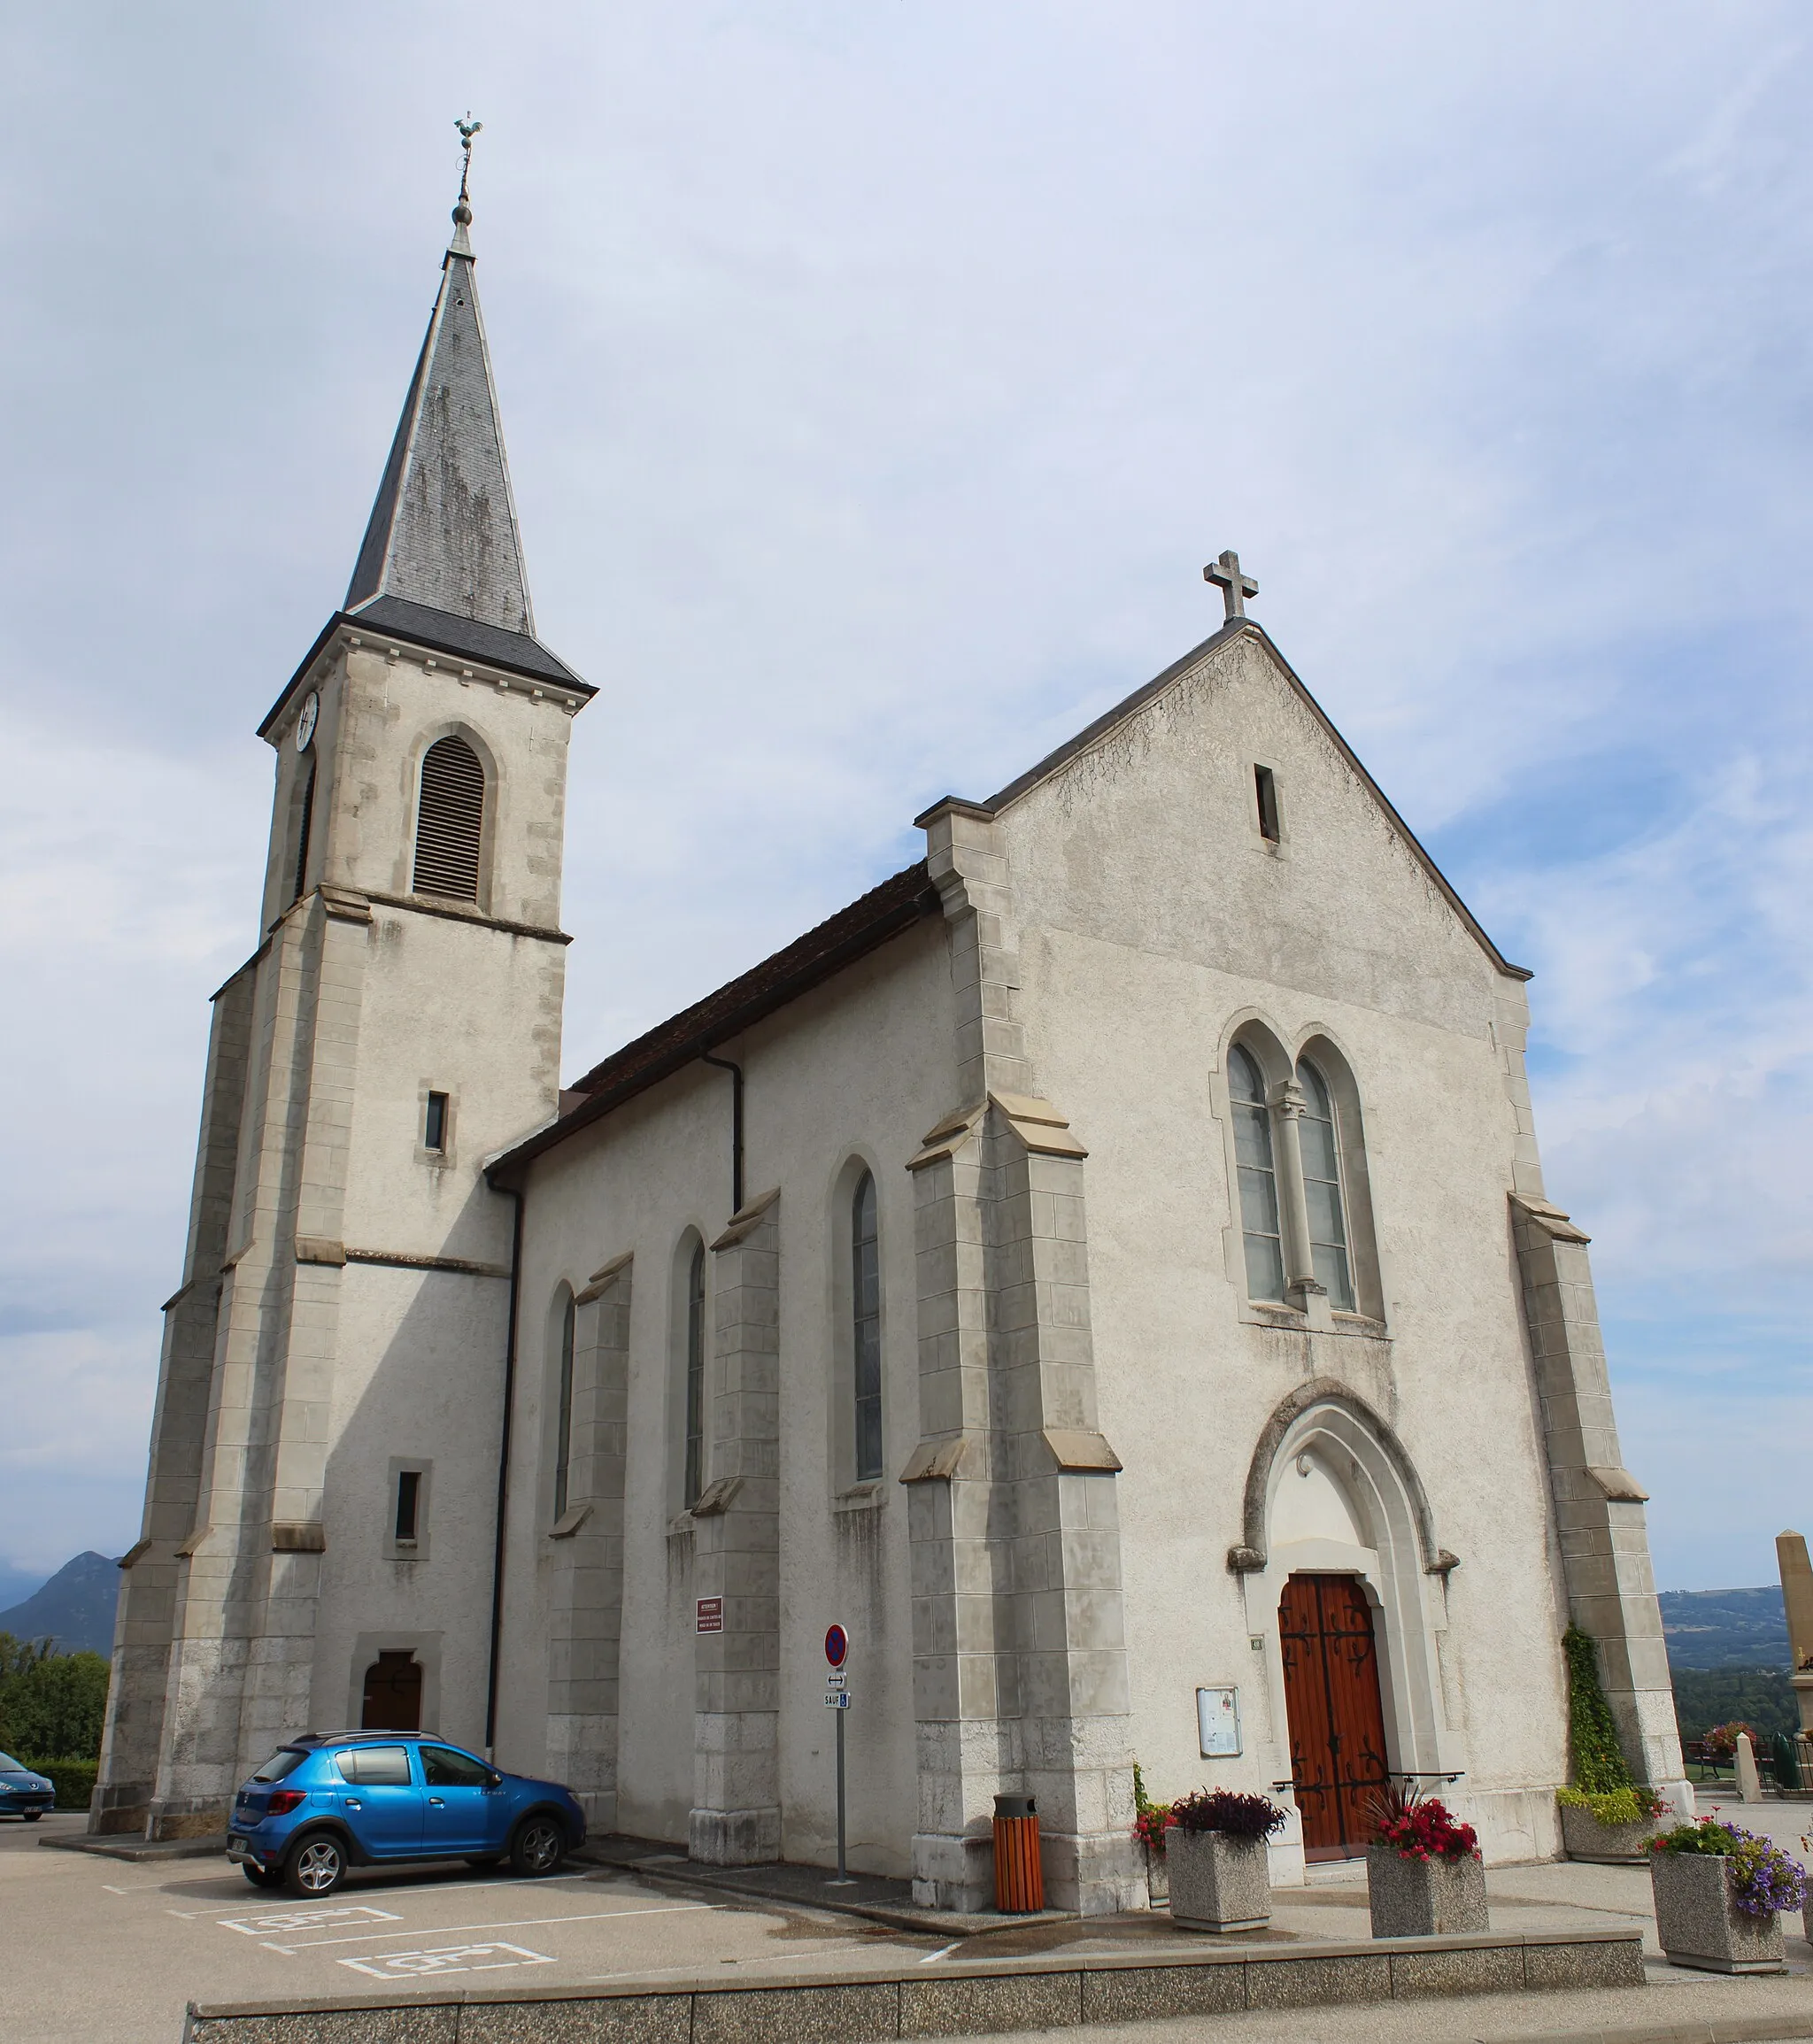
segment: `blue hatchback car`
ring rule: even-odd
[[[8,1755],[0,1752],[0,1814],[18,1815],[28,1822],[35,1822],[55,1807],[54,1784]]]
[[[228,1854],[253,1884],[319,1899],[338,1888],[350,1866],[397,1861],[457,1860],[488,1868],[507,1857],[517,1872],[531,1877],[552,1875],[586,1836],[583,1810],[564,1785],[509,1774],[430,1733],[387,1732],[307,1733],[280,1747],[239,1791],[230,1819]]]

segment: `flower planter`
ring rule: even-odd
[[[1263,1929],[1270,1918],[1267,1846],[1264,1840],[1243,1838],[1219,1832],[1188,1832],[1175,1828],[1167,1834],[1169,1907],[1173,1920],[1182,1927],[1219,1932]]]
[[[1666,1957],[1671,1964],[1726,1973],[1778,1972],[1785,1971],[1784,1944],[1778,1915],[1755,1916],[1738,1909],[1731,1896],[1728,1879],[1729,1858],[1702,1854],[1657,1852],[1651,1855],[1651,1875],[1658,1936]]]
[[[1433,1855],[1422,1859],[1408,1857],[1389,1846],[1374,1844],[1367,1856],[1371,1932],[1374,1939],[1483,1932],[1490,1928],[1482,1862],[1475,1854],[1454,1859]]]
[[[1143,1849],[1149,1903],[1155,1905],[1168,1902],[1169,1893],[1169,1859],[1164,1854],[1153,1852],[1149,1847]]]
[[[1656,1822],[1652,1816],[1629,1824],[1603,1824],[1589,1808],[1562,1803],[1558,1806],[1563,1847],[1567,1859],[1591,1863],[1622,1865],[1647,1864],[1650,1857],[1643,1842],[1656,1831]]]

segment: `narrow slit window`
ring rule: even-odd
[[[485,787],[483,767],[472,746],[456,734],[431,744],[422,759],[413,881],[413,891],[472,901],[478,899]]]
[[[291,902],[301,899],[305,890],[311,840],[312,814],[316,787],[318,760],[312,753],[310,758],[306,783],[303,798]]]
[[[1261,837],[1268,842],[1276,844],[1281,841],[1278,803],[1275,776],[1272,768],[1256,764],[1254,770],[1258,822]]]
[[[689,1273],[687,1294],[684,1403],[684,1454],[683,1504],[689,1508],[697,1502],[704,1488],[704,1434],[706,1253],[702,1244],[695,1248]]]
[[[1306,1206],[1315,1275],[1336,1310],[1353,1311],[1354,1303],[1343,1192],[1339,1129],[1330,1090],[1315,1066],[1304,1060],[1297,1068],[1307,1102],[1300,1123],[1300,1141]]]
[[[397,1474],[394,1536],[398,1544],[414,1545],[417,1541],[421,1471],[405,1469]]]
[[[852,1348],[855,1439],[854,1476],[859,1482],[880,1478],[883,1466],[879,1259],[876,1187],[872,1174],[864,1172],[852,1201]]]
[[[446,1092],[431,1091],[427,1095],[423,1139],[424,1147],[431,1153],[444,1153],[446,1147],[449,1096]]]
[[[1229,1053],[1229,1084],[1233,1116],[1239,1202],[1248,1296],[1258,1300],[1283,1301],[1285,1292],[1278,1199],[1269,1112],[1262,1073],[1251,1053],[1237,1044]]]
[[[557,1423],[555,1454],[553,1514],[557,1522],[566,1514],[568,1502],[571,1448],[576,1305],[571,1297],[567,1298],[563,1316],[559,1367]]]

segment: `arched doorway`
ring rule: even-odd
[[[1304,1573],[1288,1577],[1277,1608],[1292,1787],[1300,1816],[1306,1859],[1314,1862],[1351,1857],[1362,1851],[1371,1833],[1370,1799],[1390,1781],[1377,1646],[1371,1609],[1361,1581],[1350,1575]]]
[[[1242,1543],[1229,1557],[1243,1578],[1249,1633],[1267,1643],[1275,1776],[1291,1775],[1306,1859],[1347,1857],[1365,1849],[1369,1800],[1383,1778],[1454,1778],[1466,1770],[1464,1744],[1448,1723],[1437,1639],[1446,1622],[1446,1576],[1456,1559],[1438,1544],[1428,1500],[1409,1456],[1387,1423],[1346,1385],[1317,1378],[1297,1388],[1263,1429],[1249,1468]]]
[[[380,1650],[377,1660],[366,1670],[363,1692],[361,1725],[365,1730],[417,1731],[421,1730],[422,1669],[409,1650]]]

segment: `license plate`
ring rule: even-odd
[[[243,1837],[237,1835],[229,1835],[228,1845],[228,1856],[244,1855],[250,1852],[249,1841]]]

